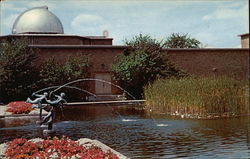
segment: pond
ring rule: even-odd
[[[160,115],[154,116],[145,113],[142,108],[133,106],[79,106],[71,107],[69,106],[64,109],[63,114],[59,111],[57,114],[54,126],[56,136],[69,136],[71,139],[86,138],[96,139],[100,141],[127,156],[131,158],[139,158],[143,159],[148,158],[209,158],[246,158],[250,157],[249,118],[245,117],[227,119],[205,120],[183,119]],[[36,125],[37,117],[23,117],[21,118],[10,118],[0,119],[0,143],[20,137],[30,138],[43,137],[42,129]]]

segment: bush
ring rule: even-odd
[[[87,75],[89,66],[89,56],[78,55],[75,57],[69,57],[67,58],[65,63],[60,63],[53,57],[50,58],[42,64],[41,69],[39,74],[40,78],[39,84],[45,87],[56,85],[60,85],[70,81],[75,80],[79,78],[83,78]]]
[[[34,76],[34,69],[32,63],[35,58],[36,58],[35,54],[36,50],[32,49],[33,48],[28,47],[28,43],[27,39],[14,39],[6,41],[1,41],[0,44],[0,101],[6,103],[10,101],[17,100],[22,100],[27,97],[28,94],[30,94],[32,89],[34,89],[35,85],[36,78]]]
[[[28,114],[32,109],[32,104],[24,102],[25,101],[14,101],[16,102],[12,102],[7,105],[7,110],[5,111],[10,112],[12,112],[14,114]]]
[[[65,63],[60,63],[56,61],[55,57],[50,58],[42,64],[42,66],[39,75],[40,76],[39,85],[40,88],[44,88],[52,86],[59,86],[71,81],[82,78],[86,77],[89,71],[89,60],[90,60],[89,56],[83,55],[78,55],[74,57],[67,57]],[[84,94],[83,94],[77,90],[64,88],[65,89],[61,89],[67,94],[66,98],[68,98],[72,101],[77,101],[85,99],[85,98]],[[84,84],[78,84],[80,83],[74,85],[81,88],[85,86]]]
[[[146,106],[148,110],[150,109],[156,112],[161,112],[171,114],[189,114],[197,116],[225,116],[244,115],[249,114],[248,109],[248,98],[249,100],[248,86],[244,82],[235,80],[227,77],[210,77],[200,78],[188,77],[190,78],[174,79],[176,78],[168,79],[161,79],[156,81],[152,84],[148,85],[145,89]]]

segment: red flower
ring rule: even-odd
[[[7,106],[7,112],[12,112],[14,114],[21,114],[25,113],[25,114],[29,113],[32,109],[32,104],[24,102],[25,101],[17,101],[13,102],[10,102]]]
[[[81,145],[80,146],[78,142],[72,140],[67,137],[64,137],[60,139],[56,138],[51,139],[53,140],[48,139],[34,143],[25,139],[19,138],[21,139],[14,139],[14,140],[7,143],[8,144],[7,148],[5,152],[6,157],[13,158],[35,158],[37,157],[41,159],[50,158],[50,154],[51,155],[56,152],[59,158],[63,158],[64,157],[69,158],[73,156],[77,156],[78,158],[85,159],[85,158],[92,159],[118,159],[117,155],[113,154],[110,150],[108,152],[104,152],[99,148],[93,145],[87,149],[87,148]]]

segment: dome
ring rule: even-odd
[[[27,10],[20,14],[15,21],[12,30],[12,34],[19,34],[30,33],[49,34],[62,34],[64,33],[62,24],[59,18],[49,11],[47,6],[42,6],[44,7],[38,7]]]

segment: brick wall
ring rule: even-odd
[[[172,62],[180,68],[192,74],[206,76],[219,76],[223,75],[232,77],[238,79],[248,79],[249,69],[249,49],[236,49],[232,48],[220,49],[212,48],[210,49],[165,49],[164,52],[167,53],[170,60]]]
[[[121,53],[127,47],[123,46],[112,46],[112,38],[102,39],[102,37],[86,37],[63,35],[27,35],[31,41],[30,47],[34,47],[39,48],[40,52],[38,53],[39,57],[35,63],[38,68],[40,64],[49,57],[55,56],[59,62],[64,62],[67,56],[74,56],[78,53],[79,54],[90,55],[91,59],[90,77],[94,78],[96,73],[110,73],[110,66],[114,61],[115,56]],[[167,49],[163,50],[166,55],[170,60],[173,63],[185,71],[191,74],[202,76],[219,76],[223,75],[232,77],[238,79],[243,79],[247,80],[249,72],[249,48],[205,48],[203,49]],[[0,37],[0,40],[8,38],[19,38],[26,35],[9,35]],[[117,92],[117,89],[112,87],[112,92]],[[90,89],[94,89],[93,84]]]
[[[39,57],[36,62],[37,67],[38,66],[42,64],[41,63],[50,57],[56,57],[57,62],[63,63],[67,57],[75,57],[77,53],[78,54],[85,55],[89,55],[91,60],[91,64],[89,72],[90,72],[89,77],[90,78],[95,78],[95,74],[100,73],[109,73],[110,75],[110,67],[111,65],[114,61],[115,57],[123,51],[125,47],[124,46],[118,47],[120,46],[111,46],[107,47],[103,46],[90,46],[74,47],[66,46],[64,47],[60,46],[54,47],[56,46],[40,46],[36,45],[38,46],[31,46],[34,47],[39,48],[39,54],[38,52]],[[92,80],[92,82],[85,82],[88,86],[87,90],[94,93],[95,91],[95,84]],[[121,94],[122,92],[118,89],[115,87],[111,87],[112,93],[115,94]],[[115,80],[110,82],[115,83]]]
[[[232,77],[237,79],[241,79],[248,80],[249,64],[249,49],[230,49],[225,49],[165,49],[164,52],[170,60],[170,61],[183,70],[191,74],[202,76],[221,76],[223,75]],[[67,46],[65,47],[57,46],[59,47],[51,46],[40,46],[40,51],[39,55],[41,59],[47,59],[48,57],[55,56],[59,62],[64,62],[67,56],[75,56],[77,52],[79,54],[89,55],[91,59],[91,64],[89,77],[94,78],[96,73],[110,73],[110,65],[114,62],[115,56],[121,53],[125,48],[124,46],[116,47],[118,46],[89,46],[77,47],[73,46],[71,47]],[[94,82],[89,82],[89,91],[94,92]],[[112,86],[112,93],[120,93],[119,90]],[[42,60],[37,61],[38,66]]]
[[[63,44],[72,45],[82,45],[83,42],[82,41],[79,37],[75,36],[34,36],[30,37],[32,44],[43,45],[65,45]]]
[[[55,34],[14,34],[12,35],[0,36],[0,41],[5,39],[14,38],[21,38],[25,37],[29,39],[29,43],[33,45],[110,45],[108,46],[112,45],[112,38],[98,37],[88,37],[72,35],[68,35],[60,34],[61,35]]]

